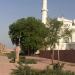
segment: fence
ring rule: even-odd
[[[71,63],[75,63],[75,50],[59,50],[60,61],[71,62]],[[42,57],[51,59],[51,53],[53,52],[49,51],[40,51],[40,52],[39,56]],[[58,50],[54,50],[54,59],[57,60],[58,58]]]

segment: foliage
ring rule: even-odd
[[[42,47],[43,43],[44,40],[47,35],[48,30],[45,26],[41,21],[42,20],[37,19],[33,17],[29,17],[27,18],[23,18],[18,20],[14,23],[9,26],[9,35],[13,44],[18,45],[20,42],[21,47],[24,52],[26,51],[28,53],[33,53],[38,49]]]
[[[63,36],[67,37],[71,37],[72,35],[72,30],[67,28],[64,30]]]
[[[52,51],[54,49],[56,44],[59,43],[60,35],[61,28],[62,24],[62,22],[60,22],[55,19],[50,19],[49,24],[50,25],[49,28],[48,39],[49,45]]]
[[[20,56],[20,58],[19,63],[28,64],[36,64],[38,62],[36,60],[32,59],[26,59],[25,56]]]
[[[56,20],[58,19],[48,19],[48,23],[47,23],[49,27],[49,29],[48,38],[47,38],[51,49],[54,49],[56,44],[59,44],[59,39],[67,37],[68,39],[70,37],[71,39],[72,34],[72,30],[68,28],[63,28],[63,22],[59,21]]]
[[[7,54],[8,60],[9,58],[11,63],[16,61],[15,60],[16,55],[14,51],[12,51],[12,52]]]
[[[56,46],[56,44],[59,44],[59,39],[61,38],[60,34],[61,28],[63,24],[62,22],[57,21],[57,19],[48,19],[48,23],[47,23],[49,27],[49,30],[47,39],[50,49],[51,51],[52,49],[52,55],[51,56],[52,60],[52,64],[53,64],[54,56],[54,49]]]
[[[60,64],[61,63],[55,63],[57,64],[53,64],[53,69],[56,70],[62,70],[64,66],[64,63]]]
[[[25,64],[36,64],[37,63],[36,60],[32,59],[26,59],[25,62]]]
[[[29,67],[30,66],[20,64],[18,67],[17,65],[15,70],[14,68],[11,74],[12,75],[75,75],[75,73],[68,71],[58,70],[54,70],[47,68],[46,70],[40,71],[34,69],[34,70]]]
[[[72,30],[68,28],[65,28],[61,36],[64,38],[64,41],[65,39],[68,43],[70,41],[67,41],[72,38]],[[66,40],[67,38],[68,40]]]
[[[60,40],[58,40],[62,38],[64,39],[64,38],[71,38],[71,32],[73,31],[67,28],[63,28],[63,22],[60,21],[57,21],[57,19],[48,19],[48,23],[47,23],[49,27],[49,33],[48,34],[47,40],[51,50],[52,50],[52,64],[53,64],[53,60],[54,60],[54,50],[56,48],[56,44],[59,45],[60,42],[59,42]],[[58,57],[58,60],[59,60],[59,57]],[[59,53],[58,53],[59,54]],[[59,56],[59,55],[58,55]]]
[[[19,59],[19,63],[25,63],[26,58],[24,57],[26,56],[20,56]]]
[[[16,66],[17,69],[13,69],[13,73],[12,71],[11,75],[30,75],[30,69],[31,71],[30,67],[26,66],[24,66],[20,64],[20,66]]]

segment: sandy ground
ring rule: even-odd
[[[9,63],[9,59],[5,56],[0,56],[0,75],[10,75],[10,74],[12,70],[10,70],[15,68],[15,64],[11,63]]]
[[[11,72],[13,68],[14,69],[16,64],[12,63],[9,63],[9,59],[5,56],[0,56],[0,75],[10,75]],[[42,58],[38,57],[33,57],[29,56],[31,57],[27,56],[25,57],[28,59],[35,59],[37,62],[37,64],[30,64],[28,65],[32,67],[30,68],[41,70],[47,69],[45,68],[51,64],[51,59]],[[65,70],[75,72],[75,63],[71,63],[63,62],[59,62],[61,63],[65,63],[63,70]],[[56,63],[58,61],[53,61]]]
[[[37,70],[41,69],[39,70],[47,69],[45,68],[51,64],[51,59],[42,58],[38,57],[25,57],[28,59],[34,59],[38,61],[37,64],[32,64],[28,65],[30,66],[34,69],[39,69]],[[72,71],[70,72],[75,72],[75,63],[71,63],[65,62],[60,61],[61,65],[63,62],[64,64],[63,70]],[[54,63],[57,63],[57,60],[54,60]],[[53,67],[51,66],[50,66],[51,68]]]

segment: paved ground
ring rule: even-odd
[[[0,56],[0,75],[10,75],[10,74],[12,70],[10,69],[12,69],[16,66],[13,65],[15,64],[9,63],[9,59],[5,56]]]

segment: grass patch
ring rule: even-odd
[[[19,63],[28,64],[36,64],[38,62],[34,59],[26,59],[25,56],[20,56],[20,60]]]
[[[15,61],[15,59],[16,55],[14,51],[10,52],[12,53],[6,53],[6,55],[8,58],[9,60],[10,58],[10,63],[14,63]]]
[[[36,64],[37,63],[35,59],[26,59],[25,56],[21,56],[20,54],[19,61],[18,63],[29,64]],[[14,51],[10,52],[12,53],[8,53],[5,55],[9,58],[7,59],[10,59],[10,63],[15,63],[15,57],[16,55]]]

